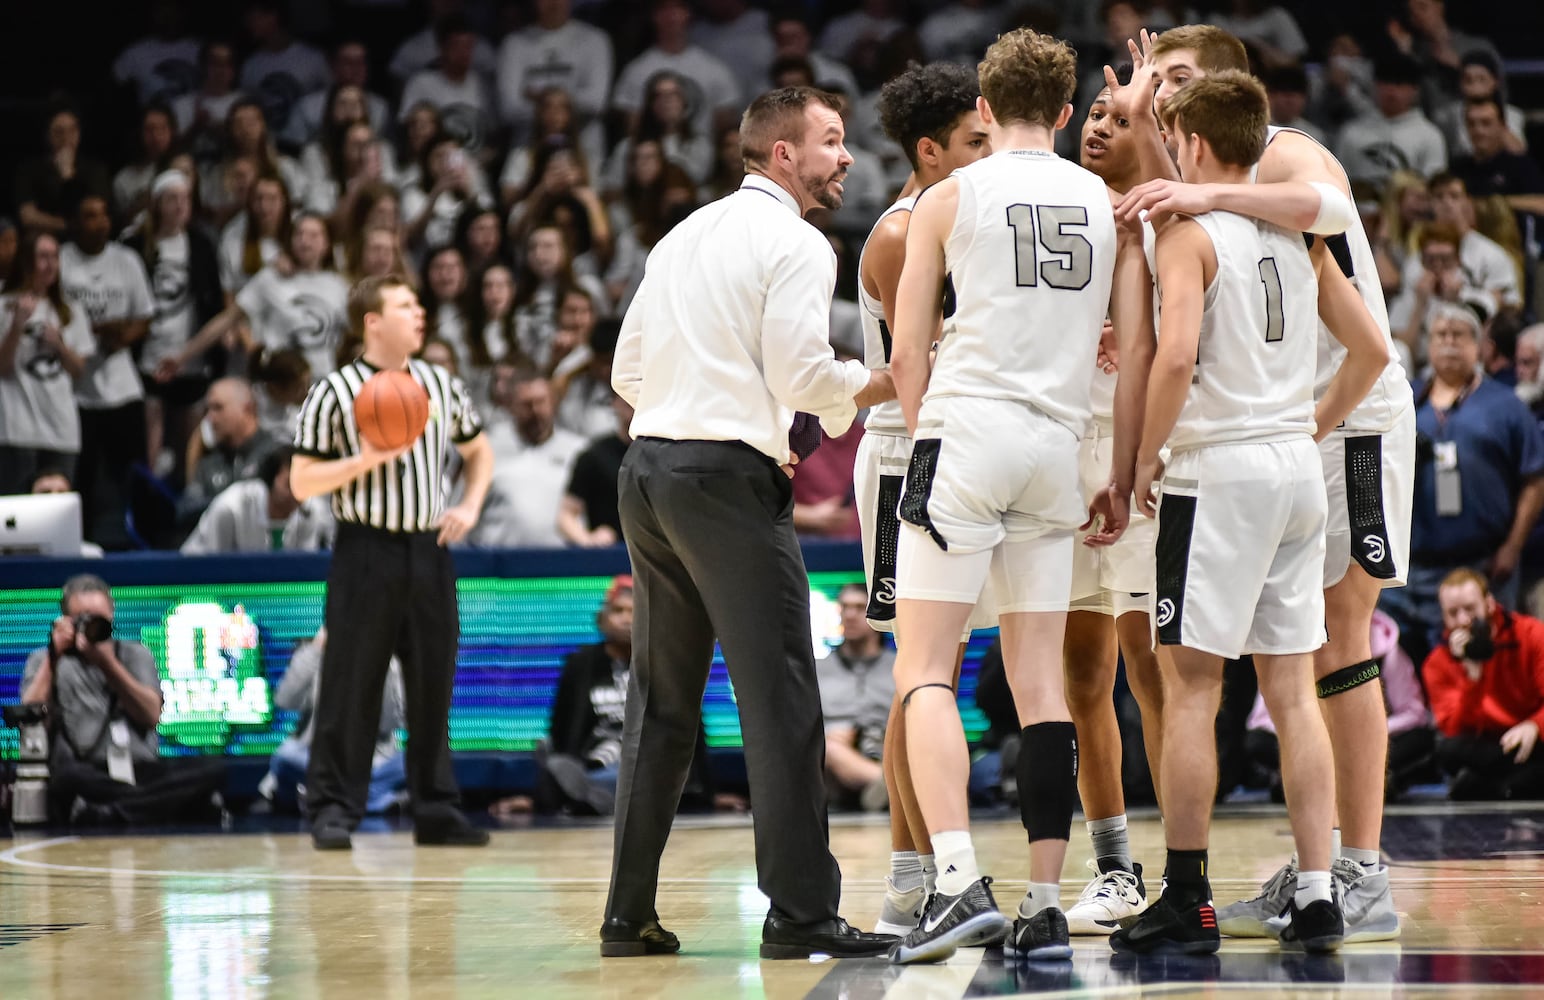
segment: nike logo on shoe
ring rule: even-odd
[[[923,930],[929,933],[935,930],[960,902],[963,898],[963,894],[954,898],[947,907],[939,914],[935,918],[931,915],[923,920]]]

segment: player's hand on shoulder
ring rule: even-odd
[[[1215,198],[1211,188],[1206,185],[1191,184],[1165,179],[1159,179],[1146,182],[1130,190],[1116,210],[1117,219],[1126,225],[1134,221],[1148,221],[1156,228],[1171,218],[1180,215],[1198,215],[1215,210]]]

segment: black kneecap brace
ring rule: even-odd
[[[1324,699],[1347,692],[1379,678],[1381,671],[1380,660],[1369,659],[1332,672],[1316,682],[1316,690],[1319,698]]]
[[[903,711],[909,706],[909,702],[911,698],[916,692],[926,688],[943,688],[949,690],[953,695],[954,689],[951,684],[943,683],[928,683],[917,686],[907,693],[902,700],[901,704]]]
[[[1072,722],[1045,722],[1022,729],[1016,768],[1021,816],[1030,841],[1070,839],[1071,820],[1078,803],[1077,779],[1078,757],[1076,729]]]

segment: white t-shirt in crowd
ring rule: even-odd
[[[153,373],[160,362],[176,355],[197,332],[190,276],[190,239],[185,232],[169,238],[157,240],[154,268],[149,277],[155,312],[140,354],[139,368],[142,373]]]
[[[467,150],[478,150],[488,141],[493,125],[493,101],[477,72],[472,72],[460,81],[453,81],[437,70],[425,70],[413,76],[404,88],[400,105],[401,117],[404,121],[413,107],[427,103],[439,111],[443,132],[457,139]]]
[[[624,67],[617,80],[612,99],[613,107],[626,113],[641,109],[648,80],[661,71],[672,71],[682,78],[687,107],[692,115],[694,133],[705,136],[712,136],[714,111],[721,109],[738,113],[743,107],[739,84],[731,70],[719,59],[698,46],[689,45],[679,53],[667,53],[657,47],[649,48]]]
[[[474,535],[475,544],[493,547],[561,547],[566,544],[556,529],[557,515],[577,457],[587,445],[586,439],[557,427],[545,442],[537,445],[526,444],[512,424],[496,424],[487,431],[495,458],[495,472],[488,499]]]
[[[225,292],[232,294],[238,293],[257,272],[247,273],[243,265],[245,252],[246,218],[243,214],[235,217],[222,230],[219,248],[219,268],[222,287]],[[259,242],[260,268],[272,263],[279,255],[282,248],[276,240],[263,236]]]
[[[135,42],[123,51],[114,62],[112,69],[114,77],[119,83],[131,83],[135,86],[141,107],[156,102],[166,103],[196,88],[199,78],[199,43],[191,38],[170,40],[148,37]]]
[[[207,95],[200,91],[183,94],[170,103],[179,135],[186,135],[198,121],[200,108],[205,112],[208,127],[218,129],[226,119],[231,107],[246,96],[241,90],[233,90],[227,94],[216,96]]]
[[[294,145],[303,145],[319,136],[330,88],[309,93],[299,101],[283,138]],[[376,135],[385,135],[391,124],[390,105],[382,96],[366,92],[365,97],[367,118]]]
[[[612,41],[604,31],[579,21],[570,20],[558,28],[547,30],[535,25],[509,35],[503,40],[498,53],[497,86],[500,110],[503,120],[522,129],[528,127],[534,119],[534,106],[526,94],[558,86],[569,93],[576,113],[582,118],[594,117],[605,109],[611,85],[614,60]]]
[[[349,286],[346,280],[333,271],[296,272],[286,277],[270,266],[260,271],[237,295],[235,300],[250,322],[255,343],[270,350],[293,348],[300,350],[306,357],[315,379],[335,371],[337,347],[347,325],[347,302]]]
[[[388,68],[391,75],[400,81],[406,81],[419,72],[431,67],[440,56],[432,25],[403,41],[393,56]],[[496,72],[497,62],[492,46],[482,38],[477,38],[474,49],[473,66],[476,73],[491,79]]]
[[[750,6],[730,23],[715,23],[705,18],[695,20],[691,29],[691,42],[718,58],[736,74],[743,94],[757,94],[763,89],[776,55],[776,46],[771,34],[770,19],[767,11]]]
[[[262,105],[271,134],[277,136],[285,134],[299,102],[305,95],[327,88],[331,82],[331,72],[326,58],[317,49],[298,41],[292,41],[286,48],[276,51],[259,50],[249,55],[243,65],[240,80],[241,87]]]
[[[1291,58],[1300,58],[1307,52],[1308,44],[1292,14],[1280,6],[1271,6],[1257,13],[1246,15],[1230,15],[1219,12],[1212,15],[1210,22],[1243,40],[1261,43],[1276,49]]]
[[[60,254],[61,280],[65,293],[75,306],[85,312],[92,326],[109,321],[151,319],[155,309],[143,263],[137,255],[120,244],[109,243],[96,255],[88,256],[74,243],[63,246]],[[77,402],[84,409],[112,409],[143,398],[143,386],[135,366],[131,349],[124,347],[105,354],[97,353],[93,355],[77,385]]]
[[[70,322],[61,327],[55,306],[45,298],[37,306],[20,334],[13,375],[0,377],[0,444],[78,454],[81,444],[80,424],[73,379],[64,368],[57,353],[41,344],[41,333],[46,326],[60,327],[62,340],[71,351],[89,358],[95,354],[97,344],[84,309],[74,305]],[[0,295],[0,339],[9,334],[14,314],[16,294]]]

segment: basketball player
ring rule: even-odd
[[[1232,213],[1216,211],[1172,220],[1158,229],[1156,246],[1161,331],[1150,380],[1135,482],[1139,509],[1153,511],[1151,488],[1161,476],[1155,617],[1158,641],[1171,648],[1173,668],[1165,678],[1163,774],[1167,884],[1158,902],[1110,939],[1115,951],[1210,953],[1220,944],[1207,874],[1207,847],[1217,764],[1213,725],[1219,705],[1224,661],[1253,653],[1262,692],[1280,734],[1290,822],[1302,863],[1282,944],[1319,952],[1336,949],[1343,935],[1342,915],[1331,889],[1332,764],[1325,724],[1311,693],[1313,652],[1324,642],[1322,576],[1326,512],[1322,470],[1314,446],[1315,427],[1334,428],[1376,381],[1388,357],[1371,317],[1348,322],[1340,311],[1363,307],[1320,245],[1315,266],[1299,234]],[[1241,182],[1264,150],[1269,113],[1264,88],[1245,73],[1223,72],[1189,85],[1162,107],[1183,177],[1198,183]],[[1321,297],[1348,350],[1316,411],[1314,397],[1317,301]],[[1313,296],[1316,269],[1325,276],[1321,294]],[[1158,456],[1165,443],[1173,451],[1166,469]]]
[[[1315,654],[1314,673],[1334,753],[1337,808],[1344,846],[1337,845],[1333,871],[1343,898],[1347,942],[1388,940],[1399,936],[1399,920],[1379,853],[1387,750],[1387,717],[1370,642],[1371,619],[1382,587],[1403,586],[1407,574],[1415,450],[1414,409],[1409,383],[1395,351],[1371,247],[1349,197],[1350,187],[1343,168],[1329,151],[1303,132],[1272,127],[1252,184],[1197,186],[1157,180],[1134,190],[1119,211],[1126,218],[1147,210],[1155,220],[1170,214],[1227,209],[1285,227],[1324,235],[1338,267],[1351,281],[1383,335],[1390,359],[1374,387],[1338,428],[1319,443],[1330,507],[1324,580],[1328,641]],[[1188,81],[1222,69],[1247,70],[1244,47],[1228,33],[1209,25],[1190,25],[1161,34],[1149,52],[1159,106]],[[1258,897],[1225,907],[1217,914],[1223,934],[1258,937],[1278,932],[1297,869],[1291,860],[1267,882]],[[1321,397],[1344,354],[1328,329],[1320,324],[1315,395]],[[1136,101],[1131,113],[1135,129],[1156,135],[1156,125]]]
[[[1128,681],[1141,709],[1145,747],[1155,790],[1159,788],[1162,690],[1147,609],[1153,583],[1156,526],[1151,519],[1134,512],[1125,531],[1111,547],[1079,545],[1075,549],[1072,587],[1063,656],[1068,705],[1077,731],[1080,752],[1078,788],[1095,857],[1091,864],[1095,875],[1066,914],[1071,935],[1109,935],[1122,919],[1139,913],[1147,903],[1141,867],[1130,855],[1122,780],[1122,741],[1113,699],[1118,655],[1125,659]],[[1141,324],[1137,336],[1146,349],[1144,358],[1116,354],[1116,361],[1097,367],[1093,377],[1093,422],[1082,443],[1079,465],[1085,495],[1093,495],[1110,481],[1117,365],[1143,386],[1152,351],[1151,279],[1138,242],[1133,259],[1141,275],[1130,313]],[[1081,164],[1105,181],[1116,202],[1141,178],[1127,120],[1112,110],[1109,87],[1097,94],[1082,128]]]
[[[1090,415],[1090,382],[1116,265],[1116,233],[1108,194],[1098,177],[1054,154],[1055,131],[1066,125],[1076,84],[1075,56],[1066,44],[1027,28],[999,36],[979,66],[980,115],[991,137],[994,154],[929,187],[913,206],[897,300],[891,373],[914,444],[898,512],[904,522],[897,556],[897,691],[902,693],[908,761],[937,862],[937,885],[920,922],[891,955],[900,963],[938,960],[965,946],[1001,937],[1007,924],[978,868],[968,828],[965,788],[967,750],[950,681],[959,638],[989,576],[1000,617],[1005,663],[1022,727],[1018,792],[1030,844],[1032,882],[1006,947],[1035,959],[1070,959],[1066,921],[1058,906],[1059,879],[1076,801],[1076,735],[1065,705],[1060,658],[1070,585],[1073,533],[1084,517],[1077,481],[1077,449]],[[1112,540],[1124,528],[1131,471],[1100,494],[1101,540]],[[930,369],[928,351],[942,314],[951,326]]]
[[[301,408],[291,471],[291,490],[299,500],[330,493],[338,528],[328,580],[324,623],[333,640],[326,644],[316,706],[312,750],[306,784],[314,847],[324,850],[349,849],[351,832],[363,815],[382,696],[392,654],[400,659],[406,696],[408,775],[417,844],[477,847],[488,844],[488,832],[472,826],[457,808],[459,795],[451,765],[448,729],[459,629],[454,566],[447,546],[460,540],[475,523],[492,477],[493,455],[464,383],[442,368],[412,358],[424,341],[424,311],[404,277],[388,275],[363,279],[350,291],[348,310],[352,329],[363,338],[363,355],[314,384]],[[359,434],[353,415],[354,400],[375,371],[405,370],[426,389],[430,413],[426,430],[411,444],[392,450],[377,449]],[[444,469],[453,449],[463,458],[465,491],[460,504],[448,505]]]
[[[989,140],[975,105],[979,90],[974,72],[958,64],[941,62],[909,69],[882,87],[878,104],[879,119],[888,137],[905,150],[913,169],[901,197],[877,220],[860,257],[859,294],[866,366],[875,371],[888,370],[897,290],[904,258],[907,225],[917,193],[990,152]],[[855,462],[854,477],[870,598],[867,620],[876,631],[893,632],[896,545],[900,528],[896,509],[912,445],[900,406],[893,398],[871,408]],[[892,863],[876,933],[904,935],[916,925],[935,872],[925,823],[916,804],[905,756],[904,718],[898,697],[893,702],[885,734],[882,762],[891,805]],[[995,626],[995,618],[981,623],[981,628]]]

